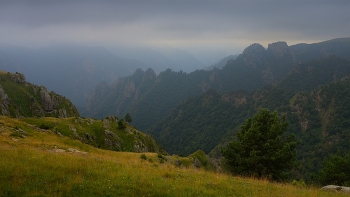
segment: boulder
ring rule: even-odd
[[[350,187],[346,187],[333,185],[328,185],[321,188],[323,190],[330,191],[340,192],[349,193],[350,195]]]

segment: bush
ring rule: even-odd
[[[44,123],[40,125],[39,128],[42,129],[46,130],[50,129],[50,125],[48,124],[44,124]]]
[[[159,158],[160,163],[164,163],[164,161],[167,161],[167,158],[164,156],[158,153],[157,157]]]
[[[147,160],[147,156],[145,154],[141,154],[140,158],[144,160]]]
[[[303,179],[302,179],[298,181],[297,180],[293,180],[292,182],[292,186],[293,185],[300,188],[305,187],[306,187],[306,185]]]

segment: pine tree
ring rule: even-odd
[[[280,180],[284,178],[285,172],[293,168],[296,160],[296,151],[295,149],[298,143],[294,139],[294,135],[287,136],[283,135],[287,128],[287,123],[284,116],[281,120],[278,116],[277,112],[271,112],[267,109],[262,109],[252,118],[247,119],[245,123],[241,126],[241,130],[237,134],[237,139],[233,139],[228,145],[221,150],[226,162],[230,166],[230,170],[235,174],[246,176],[252,176],[262,178],[267,178],[275,180]]]
[[[124,118],[127,123],[131,123],[132,121],[132,119],[129,113],[127,113]]]

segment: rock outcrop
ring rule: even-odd
[[[350,195],[350,187],[346,187],[333,185],[328,185],[323,187],[320,189],[328,191],[340,192],[349,193]]]
[[[5,92],[1,84],[0,85],[0,101],[1,111],[2,115],[7,115],[11,112],[9,112],[9,108],[10,100],[8,96]]]
[[[44,110],[48,112],[49,112],[53,111],[56,107],[56,105],[54,105],[58,102],[56,101],[52,98],[47,90],[44,86],[41,86],[40,89],[40,95],[42,103],[43,107],[44,105]]]

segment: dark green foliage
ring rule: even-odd
[[[244,100],[249,100],[250,94],[243,91],[234,92],[225,95],[221,95],[215,90],[211,89],[204,94],[193,98],[189,98],[184,101],[179,106],[175,108],[171,114],[158,124],[151,128],[148,132],[153,135],[155,139],[163,145],[169,153],[180,155],[188,155],[198,150],[202,150],[206,153],[208,153],[227,136],[229,132],[231,136],[235,128],[241,124],[247,118],[252,106],[249,102],[245,103]],[[236,98],[238,100],[242,100],[243,103],[235,102]]]
[[[44,124],[42,124],[38,127],[41,129],[47,130],[53,127],[48,124],[42,123]]]
[[[131,123],[132,121],[132,119],[129,113],[127,113],[124,118],[127,123]]]
[[[295,149],[298,143],[294,139],[294,135],[285,136],[284,134],[287,129],[287,124],[284,117],[280,119],[276,111],[271,113],[268,109],[261,109],[254,117],[246,120],[246,123],[241,126],[241,130],[237,134],[237,139],[232,140],[227,146],[222,148],[222,153],[234,174],[238,174],[246,176],[262,177],[277,180],[283,179],[286,172],[294,167],[296,159],[296,151]]]
[[[141,154],[140,157],[141,159],[146,160],[147,160],[147,156],[145,154]]]
[[[350,186],[350,154],[340,154],[340,152],[337,153],[332,155],[331,155],[324,160],[322,169],[319,173],[319,180],[320,184],[325,185],[331,185]]]
[[[310,91],[320,86],[321,85],[325,85],[335,81],[339,80],[350,73],[349,61],[345,59],[339,57],[333,56],[328,57],[320,59],[312,60],[303,64],[296,65],[290,74],[277,85],[285,91]]]
[[[204,167],[204,169],[209,170],[215,170],[215,168],[211,162],[209,161],[209,157],[201,150],[199,150],[197,151],[187,157],[194,159],[192,160],[197,159],[200,163],[201,167]]]
[[[123,119],[119,119],[121,120],[118,120],[118,127],[121,129],[126,128],[126,126]]]
[[[163,155],[158,153],[157,156],[160,162],[160,163],[164,163],[166,160],[167,162],[167,158]]]

